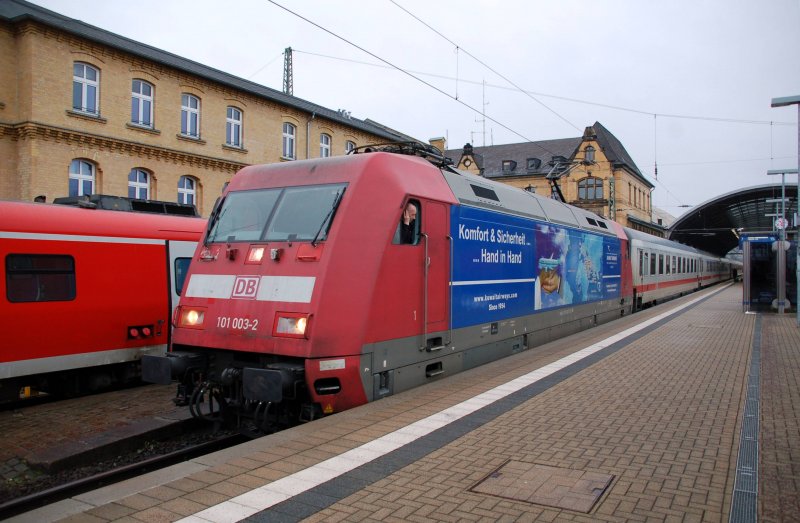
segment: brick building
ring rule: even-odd
[[[409,138],[371,121],[351,118],[347,112],[331,110],[61,15],[22,0],[0,1],[0,198],[30,200],[41,194],[49,198],[97,193],[195,204],[201,214],[208,215],[225,182],[245,165],[345,154],[348,149],[370,143],[400,140]]]
[[[651,194],[654,186],[640,171],[620,141],[598,121],[579,137],[480,147],[467,144],[461,149],[447,150],[444,138],[431,139],[430,143],[442,149],[458,168],[488,178],[544,195],[550,195],[553,189],[551,179],[555,180],[566,202],[619,222],[626,226],[660,236],[664,235],[665,228],[654,221]]]

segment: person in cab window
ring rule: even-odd
[[[405,244],[416,244],[416,220],[418,212],[416,204],[412,202],[409,202],[403,212],[399,228],[400,236],[400,243]]]

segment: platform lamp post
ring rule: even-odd
[[[797,222],[796,241],[796,274],[797,296],[795,296],[795,305],[797,326],[800,327],[800,95],[784,97],[773,98],[771,102],[771,107],[782,107],[792,105],[798,105],[798,169],[790,170],[785,171],[790,172],[798,173],[798,192],[797,196],[798,202]]]
[[[777,286],[777,299],[778,313],[782,315],[785,311],[786,295],[786,231],[788,224],[785,217],[786,211],[785,175],[797,170],[768,170],[767,175],[781,175],[781,198],[771,199],[766,199],[764,203],[780,203],[780,212],[766,215],[774,218],[774,228],[778,228],[780,241],[776,242],[777,274],[776,282]]]

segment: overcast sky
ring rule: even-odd
[[[324,30],[266,0],[137,0],[33,0],[39,5],[110,31],[276,89],[282,89],[283,49],[294,48],[294,95],[332,109],[346,109],[359,119],[369,118],[417,138],[446,137],[450,148],[459,148],[468,142],[478,146],[581,136],[585,127],[599,121],[622,142],[640,169],[655,185],[654,204],[677,216],[691,206],[740,188],[781,181],[765,174],[768,169],[797,168],[798,141],[797,106],[771,109],[771,98],[800,95],[800,0],[547,0],[364,0],[276,0]],[[796,175],[789,175],[786,183],[796,183]]]

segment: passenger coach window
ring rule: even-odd
[[[405,205],[393,238],[393,244],[404,244],[415,245],[419,243],[419,234],[421,218],[421,207],[419,201],[415,200],[409,200]]]
[[[8,301],[14,303],[56,301],[69,301],[75,299],[76,295],[74,257],[63,255],[10,254],[5,259],[7,297]]]

